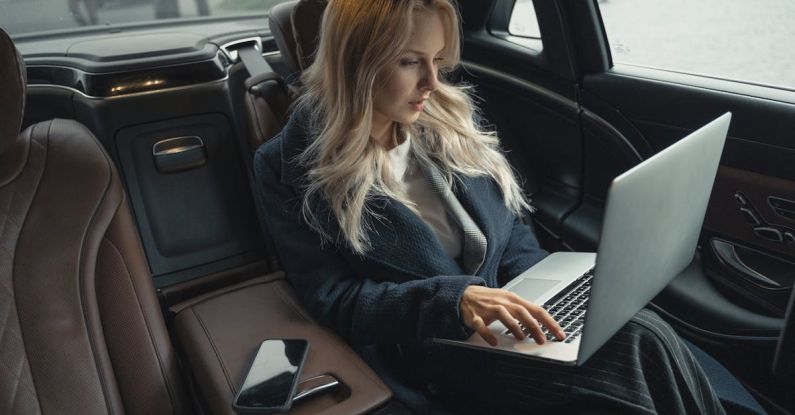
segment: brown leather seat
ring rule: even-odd
[[[189,412],[176,360],[156,298],[152,280],[116,168],[94,136],[78,122],[58,119],[32,125],[20,134],[26,89],[24,63],[7,34],[0,29],[0,246],[0,392],[0,414],[168,414]]]
[[[289,107],[297,90],[301,72],[311,64],[317,42],[320,22],[327,0],[296,0],[278,4],[271,8],[269,14],[269,27],[279,49],[287,71],[286,81],[274,73],[255,74],[245,81],[246,92],[245,110],[249,134],[248,142],[253,153],[260,145],[273,137],[282,129],[289,113]]]

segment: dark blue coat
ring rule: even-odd
[[[501,191],[491,179],[483,177],[457,177],[455,192],[461,203],[480,227],[489,242],[484,262],[476,276],[466,275],[456,261],[447,254],[431,229],[401,202],[386,198],[373,200],[373,211],[384,219],[376,222],[368,233],[373,248],[363,257],[355,254],[344,242],[322,244],[319,236],[301,220],[302,182],[307,170],[294,160],[311,138],[302,111],[297,111],[280,134],[259,148],[255,155],[254,168],[259,194],[258,199],[287,277],[305,305],[319,321],[328,326],[354,345],[381,344],[418,344],[431,337],[464,338],[472,333],[461,323],[459,304],[464,288],[473,284],[499,287],[547,255],[540,247],[530,228],[515,217],[503,204]],[[325,202],[317,202],[318,217],[331,217],[323,226],[334,236],[339,229]]]

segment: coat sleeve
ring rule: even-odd
[[[548,255],[548,252],[541,248],[530,226],[522,222],[521,218],[515,217],[513,223],[511,234],[504,252],[500,260],[497,279],[500,286],[503,286],[512,279],[540,261]]]
[[[331,244],[321,244],[320,236],[300,218],[301,201],[292,187],[280,182],[280,156],[261,147],[255,158],[254,166],[259,203],[288,279],[297,291],[303,303],[321,323],[330,327],[353,344],[393,344],[418,342],[430,337],[464,338],[472,333],[460,322],[459,303],[464,289],[471,284],[485,285],[483,278],[468,276],[435,276],[401,283],[377,281],[355,274],[339,249]]]

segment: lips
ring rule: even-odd
[[[428,99],[419,99],[421,100],[411,101],[409,103],[414,111],[420,112],[422,111],[424,107],[424,102]]]

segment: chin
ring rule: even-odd
[[[406,125],[415,123],[419,118],[420,114],[419,112],[413,112],[415,113],[408,114],[404,116],[397,120],[395,120],[401,124],[405,124]]]

